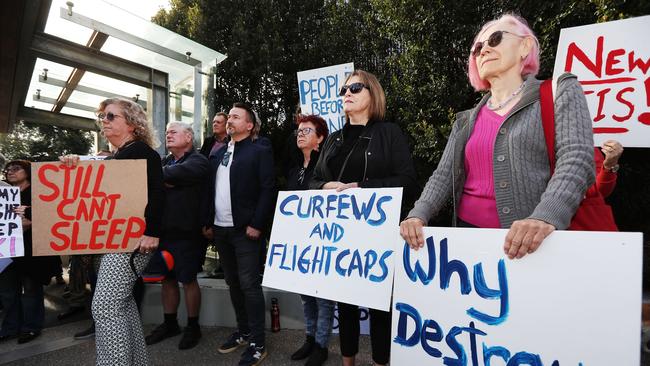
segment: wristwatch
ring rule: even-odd
[[[609,168],[608,168],[603,165],[603,168],[613,173],[617,173],[620,167],[620,165],[619,164],[615,164],[613,167]]]

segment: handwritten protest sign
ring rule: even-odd
[[[343,97],[339,96],[339,92],[347,76],[354,71],[354,63],[348,63],[327,67],[297,72],[301,110],[303,114],[313,114],[321,116],[327,122],[330,133],[342,128],[345,123],[345,115],[343,111]]]
[[[508,260],[503,253],[503,244],[507,230],[491,229],[425,228],[426,245],[416,252],[405,246],[396,252],[396,260],[392,331],[391,365],[527,365],[540,366],[639,365],[641,326],[642,233],[633,233],[556,231],[547,238],[536,253],[517,260]]]
[[[399,241],[399,219],[402,191],[400,187],[379,189],[349,189],[338,193],[333,190],[287,191],[279,193],[267,256],[263,284],[264,286],[382,310],[389,310],[393,275],[395,246]]]
[[[145,229],[144,212],[147,200],[146,160],[97,160],[95,161],[83,161],[73,168],[68,168],[59,163],[32,163],[34,255],[88,254],[132,251]]]
[[[24,255],[24,248],[22,218],[12,211],[20,205],[20,190],[18,187],[0,186],[0,258],[20,257]]]
[[[562,29],[557,50],[554,72],[554,79],[566,71],[577,75],[584,89],[593,121],[595,145],[599,146],[608,139],[619,140],[625,147],[650,147],[650,42],[646,39],[650,32],[650,15],[629,19]]]

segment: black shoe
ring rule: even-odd
[[[309,357],[313,350],[314,349],[315,339],[313,336],[307,335],[305,343],[295,352],[291,355],[291,360],[301,360],[306,358]]]
[[[88,328],[84,330],[74,334],[74,339],[79,340],[81,340],[91,338],[95,336],[95,323],[93,322],[91,326]]]
[[[42,333],[38,332],[24,332],[26,333],[22,333],[19,335],[17,343],[20,344],[28,343],[38,337]]]
[[[328,358],[328,350],[326,347],[322,347],[316,343],[314,349],[306,363],[305,366],[322,366]]]
[[[167,338],[175,336],[181,333],[181,330],[178,324],[170,325],[163,323],[153,330],[152,333],[145,337],[145,342],[148,346],[159,342]]]
[[[246,346],[248,343],[249,334],[242,334],[237,331],[230,335],[227,341],[221,345],[218,349],[218,353],[224,354],[232,352],[236,350],[241,347]]]
[[[242,355],[239,362],[238,366],[256,366],[261,364],[261,363],[267,355],[267,352],[264,346],[256,346],[255,343],[251,343],[246,350]]]
[[[0,336],[0,343],[14,338],[17,336],[15,335],[4,335]]]
[[[187,326],[184,331],[183,335],[179,343],[178,348],[182,350],[190,349],[198,345],[200,339],[202,335],[201,332],[200,327],[196,326]]]
[[[57,319],[60,320],[64,320],[84,311],[86,307],[82,306],[73,306],[68,309],[68,310],[57,315]]]

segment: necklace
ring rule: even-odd
[[[492,102],[492,95],[490,98],[487,102],[487,105],[486,105],[488,109],[494,111],[499,110],[501,109],[511,101],[518,95],[520,94],[524,87],[526,83],[526,81],[524,81],[510,96],[500,103],[496,105],[492,105],[491,100]]]

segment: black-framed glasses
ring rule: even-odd
[[[511,34],[518,37],[522,38],[524,37],[519,35],[506,31],[499,30],[494,32],[490,35],[486,41],[478,42],[475,43],[471,53],[472,57],[477,57],[480,55],[485,43],[493,48],[498,46],[502,42],[504,33]]]
[[[106,113],[101,112],[97,114],[98,121],[99,120],[104,120],[104,119],[110,122],[112,122],[116,117],[120,117],[124,118],[124,116],[110,112]]]
[[[359,82],[356,82],[351,84],[342,86],[339,93],[340,96],[344,96],[346,93],[348,89],[349,89],[352,94],[356,94],[360,92],[365,88],[369,89],[369,87],[363,83]]]
[[[222,165],[226,167],[227,167],[231,157],[232,153],[231,151],[226,151],[222,159],[221,164]]]
[[[19,166],[13,166],[11,167],[5,168],[3,171],[4,174],[16,172],[22,170],[23,170],[23,168]]]
[[[314,131],[316,130],[310,127],[305,127],[307,128],[298,129],[295,131],[295,135],[298,136],[302,135],[303,136],[309,135],[312,131]]]

